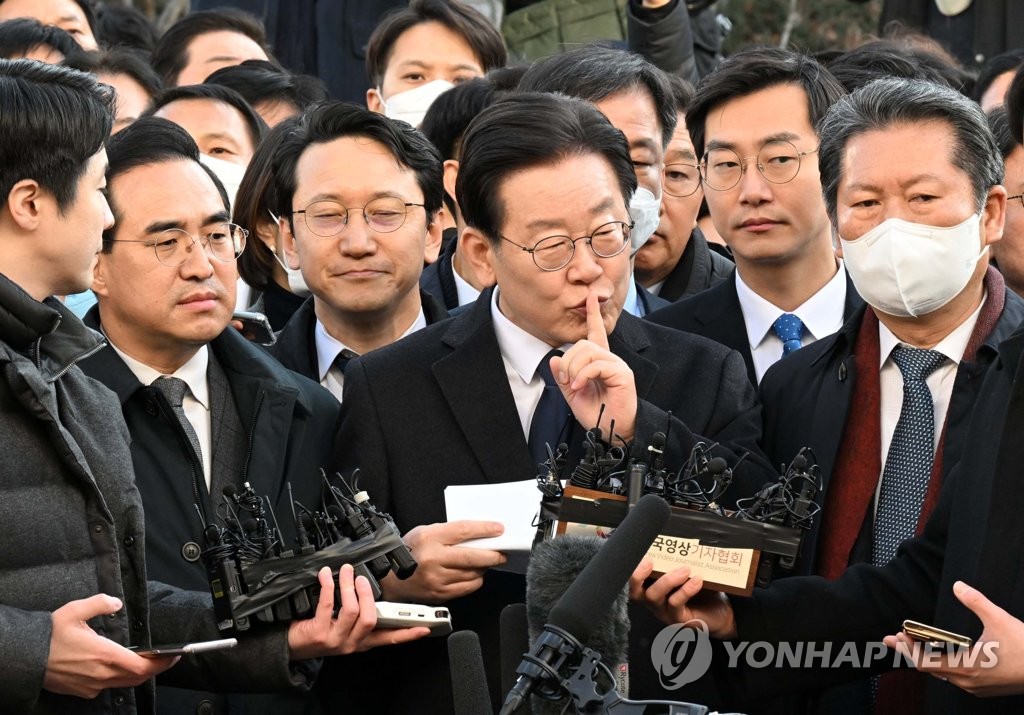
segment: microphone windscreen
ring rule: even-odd
[[[720,457],[715,457],[708,461],[708,472],[713,475],[721,475],[727,470],[728,464],[724,458]]]
[[[508,693],[514,685],[518,677],[516,670],[522,660],[524,654],[530,650],[530,641],[528,631],[527,606],[523,603],[513,603],[503,608],[500,615],[499,625],[500,633],[500,667],[501,693]]]
[[[490,698],[479,638],[474,631],[462,630],[451,634],[447,641],[455,715],[477,715],[494,712]]]
[[[233,483],[228,483],[223,487],[222,492],[223,496],[230,498],[234,496],[239,492],[237,488]]]
[[[595,624],[603,619],[606,612],[627,583],[630,576],[649,549],[669,518],[670,512],[668,504],[656,495],[648,494],[641,499],[605,542],[551,610],[547,622],[568,632],[584,643],[588,641]]]

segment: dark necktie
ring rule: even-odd
[[[332,365],[337,368],[341,373],[344,376],[350,361],[360,355],[351,350],[345,348],[337,355]]]
[[[934,404],[925,379],[947,359],[942,353],[932,350],[898,347],[892,352],[892,358],[902,373],[904,384],[901,410],[887,454],[878,501],[875,523],[872,562],[876,565],[883,565],[893,558],[900,543],[915,533],[931,476],[934,458]]]
[[[189,390],[188,386],[182,379],[171,377],[160,377],[151,384],[162,392],[170,404],[194,451],[201,465],[202,463],[202,452],[198,438],[193,426],[185,414],[183,408],[183,398]]]
[[[802,321],[795,314],[784,313],[772,324],[772,329],[775,334],[783,343],[783,357],[801,348],[801,339],[804,327]]]
[[[548,458],[547,447],[550,443],[552,451],[556,448],[570,413],[568,405],[553,377],[550,367],[550,358],[563,355],[562,350],[552,350],[541,359],[536,372],[544,380],[544,388],[530,424],[528,443],[532,460],[536,464],[541,464]]]

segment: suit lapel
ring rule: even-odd
[[[752,384],[756,386],[757,382],[745,324],[736,288],[736,275],[734,271],[728,279],[702,293],[703,298],[696,307],[693,318],[702,324],[701,334],[708,338],[739,351],[747,367],[748,376]]]
[[[486,291],[468,312],[455,318],[442,339],[454,350],[433,364],[432,369],[441,390],[482,471],[486,482],[496,483],[529,479],[535,476],[536,468],[532,463],[496,339],[490,313],[490,291]]]

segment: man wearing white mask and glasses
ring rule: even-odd
[[[418,127],[430,105],[441,93],[461,82],[484,75],[488,70],[503,66],[506,60],[506,50],[501,35],[481,13],[460,3],[443,0],[413,0],[408,7],[394,11],[383,18],[371,36],[366,48],[366,68],[373,86],[366,92],[366,105],[371,110]]]

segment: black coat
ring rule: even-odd
[[[268,347],[267,351],[283,366],[311,380],[319,382],[319,371],[315,337],[316,317],[314,307],[314,299],[311,295],[294,314],[282,330],[277,333],[277,340],[274,345]],[[449,315],[439,300],[421,290],[420,293],[424,315],[428,325],[443,320]]]
[[[287,545],[295,544],[287,483],[291,484],[295,499],[311,509],[320,502],[322,481],[318,471],[328,463],[329,450],[338,425],[339,404],[325,389],[287,370],[230,327],[209,344],[225,373],[247,438],[244,447],[245,461],[237,482],[248,481],[259,495],[268,496]],[[208,520],[213,518],[220,494],[213,499],[193,481],[197,473],[202,482],[202,469],[176,417],[158,389],[142,385],[110,345],[81,363],[84,372],[112,389],[119,399],[131,438],[132,458],[146,516],[146,566],[150,578],[185,589],[209,593],[209,582],[203,562],[188,553],[190,543],[206,547],[195,507],[197,492]],[[214,712],[224,712],[228,701],[233,709],[245,704],[246,712],[278,713],[306,712],[305,695],[240,697],[160,688],[157,696],[162,712],[191,711],[204,699],[216,705]],[[87,324],[99,328],[99,310],[95,306],[86,317]]]
[[[735,264],[723,255],[711,249],[702,231],[696,227],[692,231],[687,246],[675,267],[664,280],[658,296],[670,302],[675,302],[698,294],[724,281],[735,272]]]
[[[743,640],[791,641],[876,641],[899,630],[903,619],[919,620],[977,639],[982,630],[981,623],[952,593],[953,582],[963,579],[1017,619],[1024,619],[1024,575],[1021,570],[1024,535],[1020,515],[1024,509],[1024,490],[1020,487],[1024,450],[1024,332],[1018,331],[998,347],[998,354],[978,390],[963,442],[970,447],[946,479],[936,508],[921,536],[904,542],[893,561],[881,568],[864,565],[851,566],[836,582],[814,577],[783,579],[766,590],[756,590],[753,599],[732,599],[739,633]],[[940,714],[1015,714],[1024,711],[1024,696],[979,699],[935,678],[927,678],[925,712]],[[789,668],[782,670],[743,670],[742,675],[747,694],[759,696],[773,692],[805,688],[818,688],[863,675],[848,669],[813,670]]]
[[[743,315],[736,288],[736,275],[734,271],[730,277],[698,295],[682,300],[650,315],[646,318],[652,322],[706,337],[739,352],[744,359],[751,384],[757,385],[757,381]],[[846,301],[844,307],[844,320],[849,318],[864,303],[847,275]]]
[[[535,474],[492,324],[490,288],[472,306],[442,325],[435,325],[350,363],[346,376],[344,408],[337,444],[337,460],[346,470],[360,466],[363,487],[392,514],[403,533],[418,525],[445,521],[444,490],[445,486],[521,481]],[[655,326],[623,312],[609,339],[611,349],[629,365],[635,377],[639,401],[634,449],[644,449],[654,431],[669,432],[668,456],[677,469],[685,460],[697,440],[719,441],[731,461],[746,450],[752,453],[737,471],[760,484],[770,472],[755,443],[760,433],[760,411],[738,354],[704,339]],[[403,672],[404,688],[373,687],[374,693],[399,699],[379,701],[377,712],[423,712],[400,698],[435,693],[436,712],[450,712],[450,704],[445,705],[449,680],[443,641],[420,642],[401,650],[410,659],[403,666],[394,650],[373,654],[391,659],[377,663],[379,673]],[[494,655],[499,608],[523,597],[523,578],[492,571],[479,592],[450,604],[456,629],[478,629],[486,654]],[[566,441],[576,449],[583,436],[577,425],[577,436]],[[488,670],[496,678],[498,666],[492,661]]]
[[[446,229],[438,259],[424,268],[419,281],[421,289],[441,302],[449,312],[459,306],[458,291],[454,276],[454,270],[452,266],[452,259],[458,242],[456,229]]]

